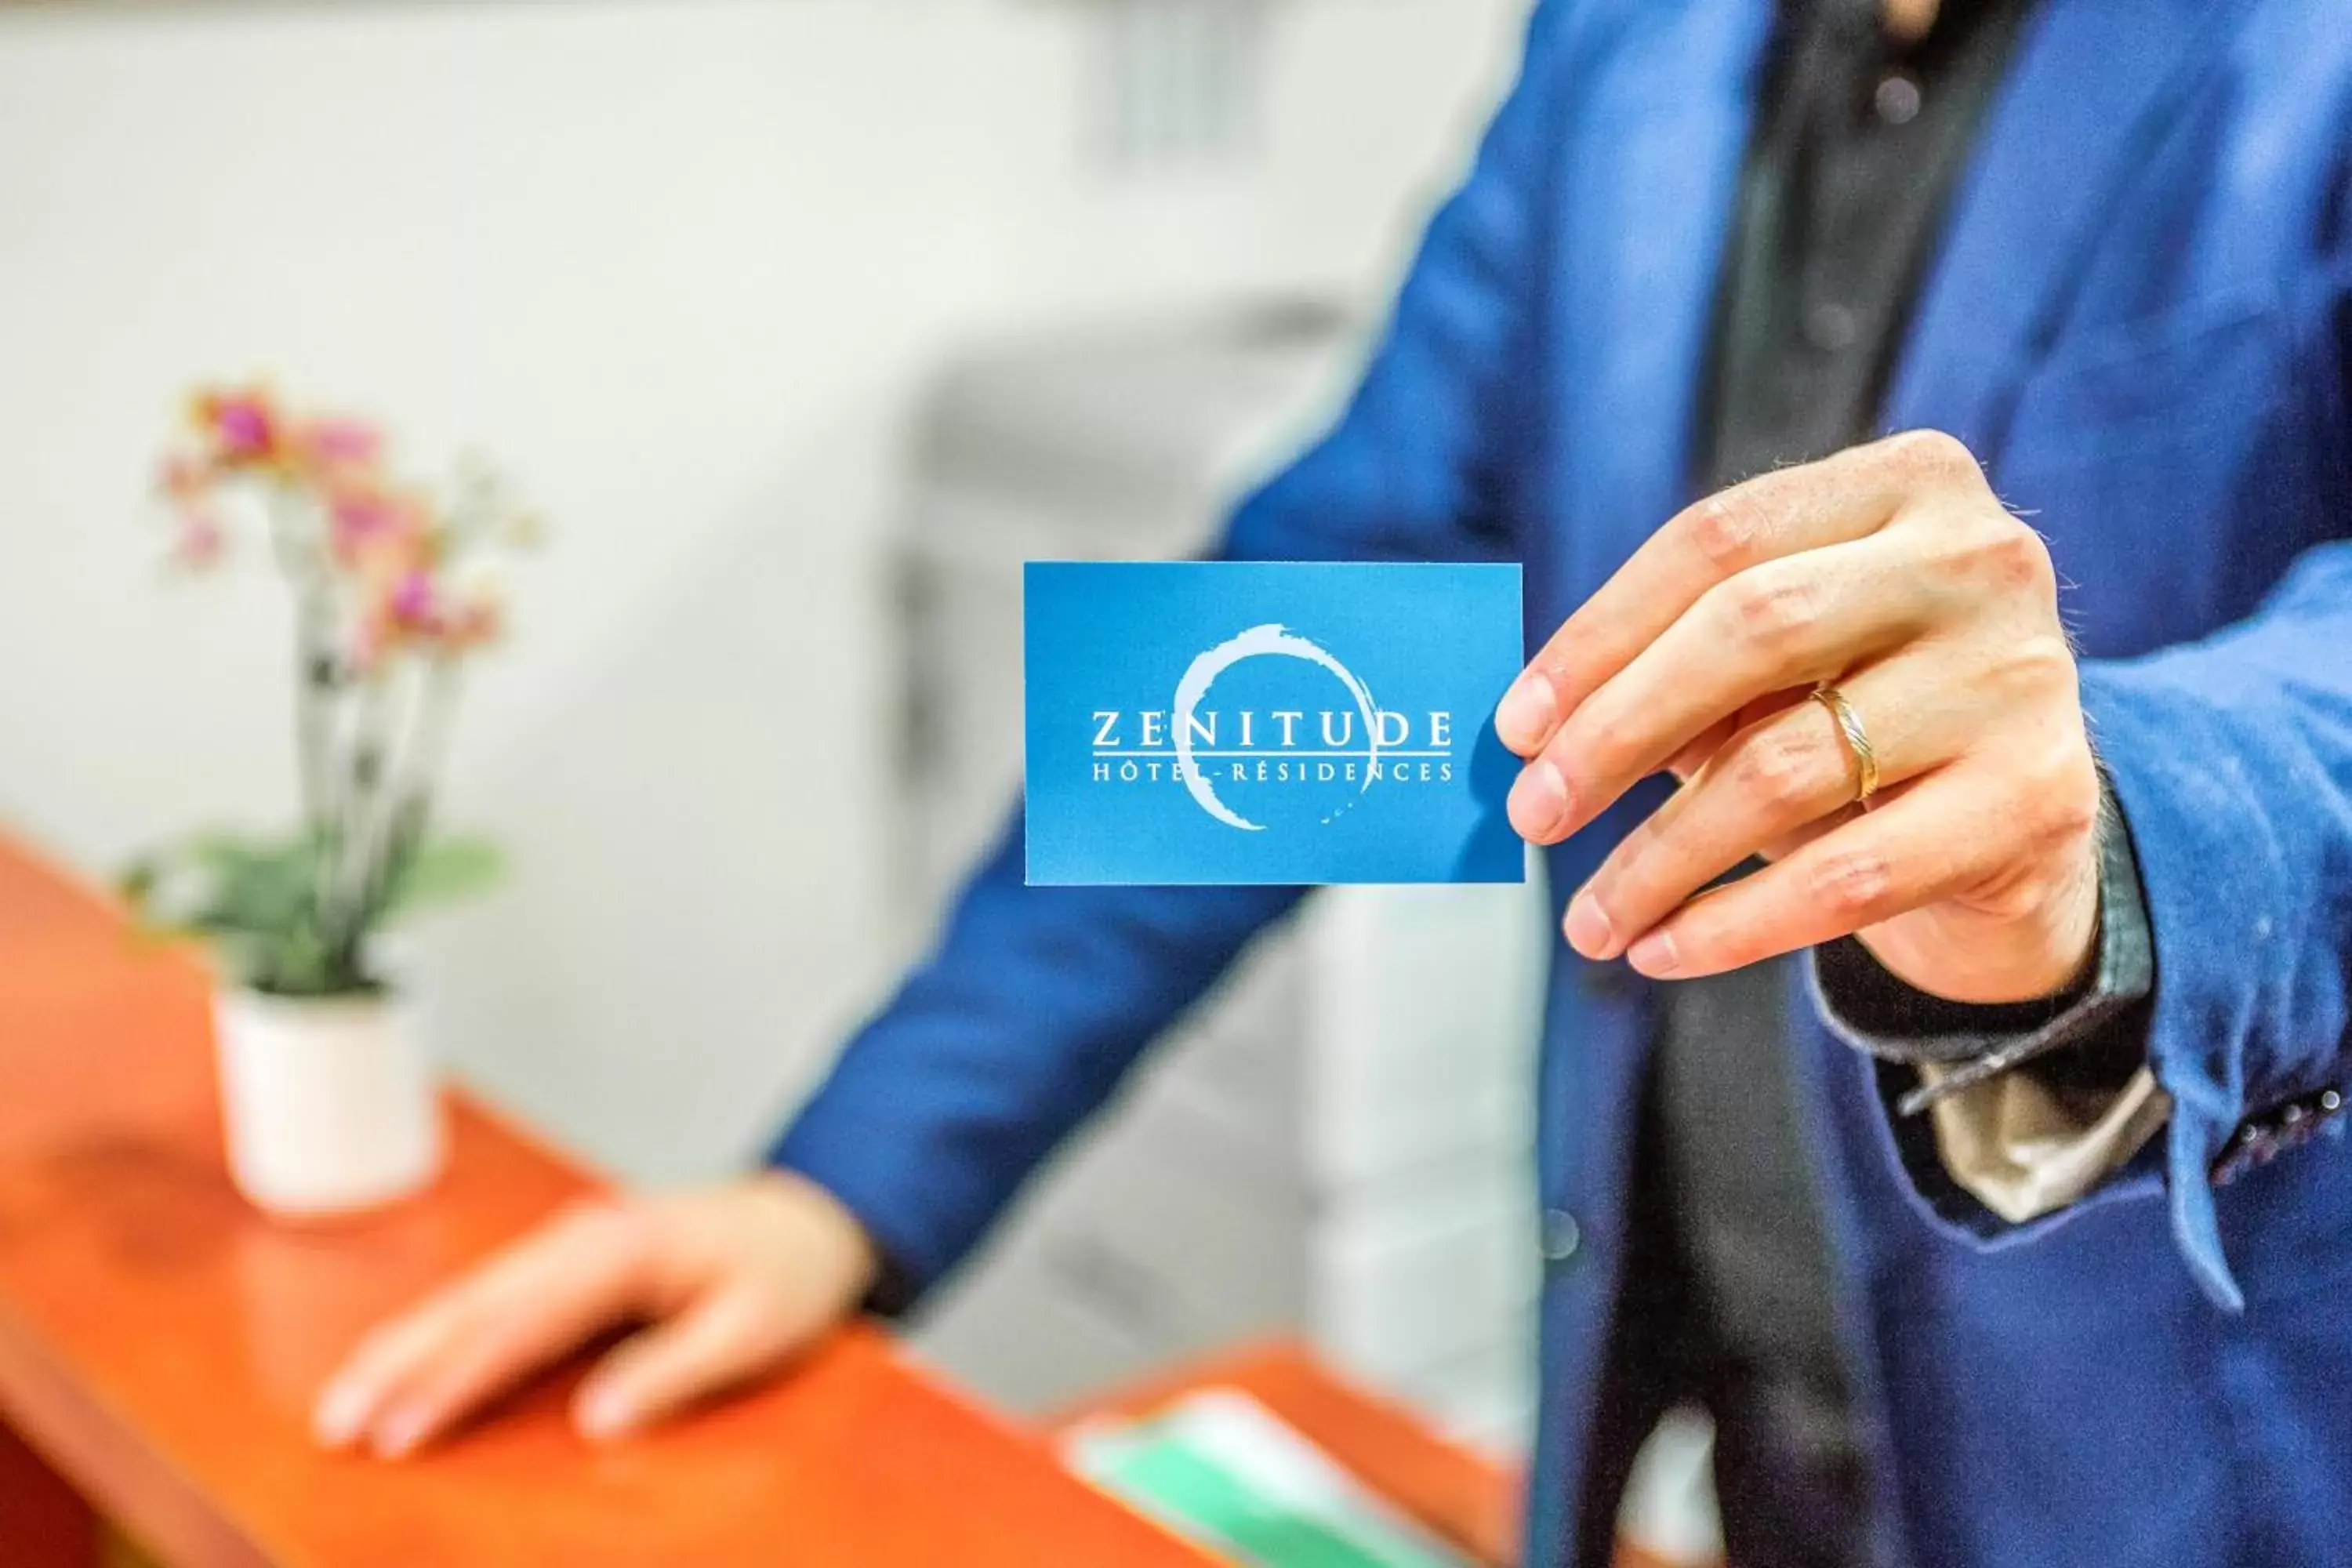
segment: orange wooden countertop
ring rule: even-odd
[[[608,1449],[582,1444],[562,1421],[566,1376],[547,1381],[483,1426],[397,1465],[320,1453],[307,1438],[308,1408],[321,1380],[363,1327],[595,1184],[593,1177],[456,1095],[451,1167],[432,1194],[382,1217],[303,1230],[267,1222],[238,1199],[225,1173],[213,1084],[205,978],[186,957],[138,949],[103,900],[0,837],[0,1416],[60,1474],[173,1568],[445,1568],[520,1563],[1003,1568],[1199,1568],[1210,1561],[1066,1475],[1045,1445],[904,1365],[878,1331],[853,1329],[769,1389]],[[0,1431],[0,1563],[26,1563],[43,1551],[32,1504],[9,1514],[10,1447]]]

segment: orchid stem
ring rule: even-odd
[[[280,489],[270,495],[267,503],[274,557],[294,596],[297,620],[296,721],[299,769],[303,812],[313,844],[312,921],[324,937],[333,894],[337,805],[330,753],[332,742],[331,705],[341,679],[331,643],[328,596],[315,547],[306,551],[296,538],[289,498]]]

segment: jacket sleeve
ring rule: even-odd
[[[2310,550],[2254,616],[2207,639],[2132,661],[2087,663],[2082,683],[2095,737],[2134,836],[2156,948],[2156,978],[2147,1059],[2174,1108],[2162,1158],[2177,1239],[2202,1288],[2225,1307],[2243,1304],[2221,1252],[2212,1187],[2250,1128],[2260,1137],[2275,1112],[2283,1126],[2306,1127],[2336,1114],[2352,1075],[2345,1037],[2352,1005],[2352,542]]]
[[[954,904],[936,949],[850,1044],[771,1156],[828,1188],[862,1221],[889,1264],[891,1306],[903,1305],[958,1262],[1055,1144],[1108,1097],[1146,1045],[1209,987],[1253,935],[1296,903],[1300,889],[1025,888],[1018,817]],[[1513,444],[1512,396],[1546,203],[1549,132],[1563,75],[1562,0],[1553,0],[1532,21],[1520,79],[1486,136],[1467,181],[1433,219],[1389,325],[1347,410],[1326,438],[1236,510],[1220,552],[1239,559],[1494,559],[1510,556],[1499,475]]]

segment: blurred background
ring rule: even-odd
[[[453,753],[447,818],[503,840],[514,868],[500,894],[421,933],[437,1042],[467,1081],[599,1164],[646,1183],[712,1177],[753,1157],[928,934],[957,872],[1010,802],[1019,772],[1018,572],[1024,557],[1171,555],[1198,546],[1239,489],[1314,432],[1345,388],[1427,209],[1453,181],[1513,64],[1528,0],[371,0],[367,3],[0,5],[0,821],[96,873],[188,821],[266,826],[293,811],[284,594],[265,570],[186,592],[161,574],[151,460],[192,382],[260,374],[299,396],[383,414],[413,461],[487,449],[548,517],[550,548],[518,576],[517,635],[474,681]],[[1507,1455],[1525,1442],[1537,1273],[1576,1239],[1532,1211],[1527,1164],[1540,889],[1529,889],[1355,890],[1322,899],[1196,1017],[919,1326],[920,1351],[995,1399],[1027,1410],[1255,1331],[1286,1326],[1452,1431]]]

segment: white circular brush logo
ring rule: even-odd
[[[1178,685],[1171,717],[1179,772],[1192,797],[1210,816],[1238,829],[1261,832],[1264,825],[1239,815],[1223,802],[1195,760],[1193,740],[1197,726],[1192,721],[1199,705],[1218,676],[1237,663],[1252,658],[1279,657],[1303,660],[1322,668],[1339,679],[1354,700],[1362,725],[1364,764],[1358,794],[1368,791],[1376,778],[1380,742],[1379,712],[1369,691],[1355,675],[1318,644],[1291,633],[1276,623],[1255,626],[1196,657]],[[1326,823],[1353,802],[1349,798],[1322,818]]]

